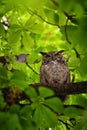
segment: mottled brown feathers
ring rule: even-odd
[[[58,52],[48,52],[50,53],[41,52],[42,56],[43,54],[43,59],[40,71],[40,80],[41,84],[45,85],[46,87],[46,85],[51,87],[51,88],[56,86],[60,87],[68,83],[70,83],[70,72],[66,61],[62,54],[63,50],[62,50]]]

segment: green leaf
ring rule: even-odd
[[[21,72],[23,71],[16,70],[13,74],[11,78],[11,80],[10,84],[13,86],[17,86],[21,89],[24,90],[25,88],[26,86],[27,88],[28,84],[26,80],[26,77],[25,73]]]
[[[31,117],[33,110],[32,111],[31,106],[26,106],[24,107],[20,110],[20,114],[22,118],[25,117],[26,119]]]
[[[8,125],[7,123],[8,127],[6,127],[10,130],[18,130],[16,129],[21,130],[23,130],[19,121],[18,115],[14,114],[11,114],[9,120],[8,121]],[[14,122],[15,122],[15,123],[14,124]]]
[[[54,94],[54,92],[50,89],[44,87],[40,87],[39,89],[40,97],[44,98],[47,97],[55,95]]]
[[[41,23],[37,23],[35,24],[31,27],[29,28],[31,32],[38,34],[41,34],[43,32],[44,28],[43,24]]]
[[[2,38],[5,32],[5,30],[2,24],[0,22],[0,38]]]
[[[42,112],[43,114],[42,107],[42,106],[38,104],[34,113],[33,119],[35,123],[36,123],[38,127],[40,127],[43,121],[43,116]]]
[[[83,115],[82,115],[80,120],[79,123],[77,123],[74,129],[75,130],[86,130],[87,126],[87,111],[86,109],[83,113]]]
[[[55,127],[57,124],[58,120],[56,114],[51,111],[50,109],[44,106],[43,107],[43,114],[45,121],[43,122],[47,124],[46,125],[49,127]]]
[[[3,78],[7,78],[8,76],[8,72],[5,68],[1,67],[3,68],[0,67],[0,77]]]
[[[20,111],[20,122],[22,126],[23,129],[26,130],[30,130],[28,129],[32,130],[30,129],[34,130],[33,129],[37,130],[37,128],[33,120],[32,121],[32,117],[33,109],[32,111],[31,106],[24,106]]]
[[[5,107],[6,103],[4,102],[4,98],[2,93],[1,92],[0,90],[0,110],[1,110]]]
[[[87,77],[87,53],[86,53],[80,64],[79,68],[78,69],[82,77],[86,77],[85,76]]]
[[[64,115],[74,118],[74,117],[81,116],[81,115],[83,112],[83,110],[73,107],[67,107],[69,108],[65,108],[64,111]]]
[[[87,95],[86,94],[84,95],[77,95],[76,98],[76,104],[80,105],[81,106],[86,108],[87,106],[87,97],[86,99]]]
[[[54,18],[55,24],[58,24],[59,22],[59,15],[56,13],[54,13]]]
[[[16,0],[12,2],[11,0],[5,1],[7,0],[4,0],[5,6],[5,10],[6,12],[11,10],[15,8],[19,8],[21,3],[21,0],[18,1]]]
[[[45,100],[45,104],[55,111],[56,112],[63,112],[63,105],[60,99],[55,97],[56,98],[53,98]]]
[[[10,112],[12,113],[14,113],[18,114],[20,110],[20,106],[15,104],[16,105],[12,105],[10,108]]]
[[[0,88],[7,87],[9,83],[9,75],[8,77],[9,73],[5,68],[0,68]]]
[[[54,113],[48,108],[44,106],[40,105],[38,105],[35,111],[34,116],[33,118],[36,123],[38,126],[38,127],[43,126],[45,128],[53,127],[57,125],[57,118],[55,114],[56,113]]]
[[[38,10],[38,9],[43,7],[44,1],[45,0],[31,0],[33,1],[29,0],[31,1],[27,0],[26,1],[24,4],[24,0],[21,1],[23,1],[23,5],[25,5],[25,7],[32,8],[34,10]]]
[[[9,42],[12,44],[18,42],[18,40],[19,40],[21,35],[21,31],[20,30],[15,32],[14,32],[10,34],[9,38]],[[13,44],[13,46],[14,46],[14,45]]]
[[[16,129],[20,130],[23,130],[20,124],[19,120],[18,115],[9,113],[10,112],[0,112],[0,129],[3,130],[7,130],[5,129],[10,130],[18,130]],[[4,126],[3,124],[4,122]],[[14,122],[15,122],[15,123],[14,124]]]
[[[29,33],[28,33],[24,31],[23,38],[23,44],[25,48],[25,49],[29,50],[29,48],[32,48],[34,44],[34,42],[32,38]]]
[[[32,101],[36,101],[37,97],[38,97],[37,94],[36,90],[34,88],[30,87],[25,89],[25,93],[30,97]]]
[[[37,53],[39,52],[34,52],[36,51],[32,52],[28,57],[27,60],[29,64],[34,64],[36,60],[37,62],[39,58],[40,61],[41,59],[41,58],[39,54]]]
[[[86,37],[87,31],[87,23],[86,25],[87,21],[87,16],[84,16],[79,19],[79,24],[78,29],[75,36],[76,36],[75,40],[75,44],[78,44],[81,48],[82,50],[83,48],[83,53],[85,48],[86,48],[87,44],[87,35]],[[86,51],[85,50],[85,52],[86,52]]]
[[[26,21],[28,22],[26,22],[24,27],[25,31],[29,31],[37,34],[41,34],[42,33],[44,29],[44,24],[43,26],[42,22],[39,21],[38,23],[38,19],[36,22],[36,17],[33,16],[33,15]]]
[[[69,41],[71,41],[72,42],[72,44],[75,44],[75,39],[76,39],[75,36],[77,32],[78,26],[75,26],[75,25],[67,25],[66,30],[65,30],[65,26],[63,26],[60,28],[60,31],[62,32],[64,37],[65,37],[66,40],[66,35],[68,36]],[[67,34],[66,34],[67,33]]]
[[[22,33],[22,27],[20,25],[14,24],[16,25],[12,25],[11,29],[10,27],[9,36],[9,42],[12,44],[18,42],[18,40],[19,40]],[[14,45],[13,44],[13,46],[14,46]]]
[[[59,15],[52,10],[46,9],[44,11],[47,17],[47,20],[52,23],[54,24],[58,24],[59,22]]]

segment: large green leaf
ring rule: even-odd
[[[31,1],[26,0],[26,2],[23,1],[25,0],[22,0],[23,4],[24,5],[29,8],[29,7],[33,9],[33,10],[37,10],[42,7],[43,7],[44,3],[44,0],[40,1],[42,0],[31,0],[33,1],[29,0]]]
[[[28,129],[32,130],[30,129],[34,130],[32,129],[37,130],[38,130],[36,125],[33,120],[32,117],[33,109],[32,111],[31,106],[27,106],[23,107],[20,111],[20,122],[24,130],[30,130]]]
[[[79,116],[81,116],[83,112],[83,111],[84,110],[73,107],[67,107],[69,108],[65,108],[64,112],[64,116],[65,115],[72,118]]]
[[[12,76],[11,79],[10,85],[19,87],[19,88],[24,90],[26,86],[27,88],[28,84],[26,80],[26,76],[23,72],[18,70],[19,71],[15,71]]]
[[[60,30],[63,34],[63,37],[64,35],[66,40],[66,34],[67,36],[69,41],[73,43],[72,44],[76,45],[75,44],[75,42],[74,42],[76,38],[75,36],[77,32],[78,26],[74,25],[67,25],[66,29],[65,26],[62,26],[60,29]]]
[[[13,43],[15,43],[19,40],[22,33],[22,27],[20,25],[14,24],[16,25],[12,25],[9,31],[9,41],[12,45],[13,44],[13,46],[15,45]]]
[[[6,105],[4,101],[3,95],[0,90],[0,110],[2,110],[5,106]]]
[[[38,127],[40,127],[44,119],[43,118],[43,114],[42,105],[40,105],[38,104],[34,113],[33,119],[36,123]]]
[[[75,130],[86,130],[87,126],[87,111],[86,109],[83,113],[83,114],[80,121],[78,122],[80,123],[77,123],[74,129]]]
[[[27,88],[25,90],[26,94],[30,97],[32,101],[36,101],[37,97],[38,97],[37,94],[36,90],[32,87]]]
[[[47,17],[47,20],[52,23],[54,24],[58,24],[59,22],[59,18],[58,14],[53,11],[53,10],[46,9],[44,10]]]
[[[77,95],[76,98],[76,104],[77,104],[81,106],[86,108],[87,106],[87,100],[86,96],[87,96],[86,94],[82,95]]]
[[[55,95],[54,94],[54,92],[50,89],[44,87],[40,87],[39,89],[40,97],[44,98],[47,97]]]
[[[23,130],[20,124],[18,116],[16,114],[12,114],[8,112],[4,112],[6,113],[3,112],[1,113],[0,114],[0,121],[1,119],[0,124],[0,129],[2,130],[6,130],[4,129],[11,130],[9,129],[13,130],[17,130],[15,129],[22,130]],[[3,124],[4,122],[4,126]],[[15,122],[15,123],[14,124],[14,122]]]
[[[28,33],[24,31],[23,38],[23,44],[25,49],[30,50],[28,49],[33,48],[34,44],[34,42],[32,38],[29,33]]]
[[[23,130],[19,121],[19,119],[17,115],[15,114],[11,114],[9,120],[8,121],[8,125],[7,129],[16,130],[16,129],[21,130]],[[14,122],[15,122],[15,123],[14,124]]]
[[[85,76],[87,77],[87,52],[84,57],[81,61],[80,65],[78,69],[82,77],[86,77]]]
[[[5,30],[3,24],[0,23],[0,37],[2,38],[4,36]]]
[[[0,88],[7,87],[8,87],[10,79],[9,74],[9,70],[8,72],[5,68],[1,67],[3,68],[0,68]]]
[[[45,100],[45,104],[51,108],[56,112],[63,112],[63,105],[60,99],[55,97],[56,98],[53,98]]]
[[[87,21],[87,16],[83,16],[85,17],[81,17],[79,20],[79,24],[78,29],[76,35],[75,42],[77,45],[78,43],[80,47],[84,50],[86,48],[87,44],[87,35],[86,37],[87,31],[87,23],[86,25]]]
[[[48,108],[44,106],[40,105],[38,105],[35,111],[34,116],[33,118],[35,122],[36,122],[39,127],[42,126],[46,128],[49,127],[47,128],[52,127],[53,127],[57,125],[57,118],[55,114]]]

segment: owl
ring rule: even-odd
[[[46,85],[44,86],[48,86],[52,88],[56,86],[58,87],[58,88],[67,84],[68,83],[70,83],[70,72],[66,61],[62,53],[65,51],[63,50],[61,50],[57,52],[51,52],[45,53],[47,52],[41,52],[41,53],[43,57],[42,64],[40,70],[40,80],[41,84]]]

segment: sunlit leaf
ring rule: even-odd
[[[12,74],[14,75],[12,76],[10,84],[16,86],[21,87],[19,88],[23,89],[28,85],[26,81],[26,77],[24,73],[21,71],[16,71]]]
[[[50,128],[48,127],[54,127],[57,123],[57,118],[55,114],[48,108],[44,106],[40,105],[38,105],[34,114],[34,117],[33,117],[36,123],[40,126],[42,125],[42,126]],[[39,117],[39,118],[38,119],[38,117]],[[38,122],[39,122],[39,123],[38,124]]]
[[[67,116],[71,117],[75,118],[73,117],[80,116],[83,112],[83,110],[75,108],[76,107],[69,107],[64,110],[64,114]]]
[[[1,39],[4,34],[5,29],[4,28],[2,24],[0,22],[0,38],[1,36]]]
[[[87,54],[86,56],[87,52],[85,55],[85,56],[80,63],[79,69],[79,73],[80,72],[82,77],[87,76],[87,71],[86,66],[87,68],[87,63],[86,58],[87,60]]]
[[[63,105],[60,99],[56,98],[53,98],[45,100],[45,104],[51,108],[56,112],[63,112]]]
[[[40,87],[39,90],[40,96],[43,98],[51,96],[55,95],[54,94],[54,92],[50,89],[44,87]]]
[[[23,39],[23,43],[24,47],[28,49],[29,51],[29,48],[32,48],[34,44],[34,42],[32,38],[29,33],[25,32],[24,31]]]
[[[20,38],[22,31],[22,27],[19,25],[16,24],[12,25],[10,29],[10,31],[9,35],[10,33],[9,38],[9,42],[12,44],[17,42]],[[13,46],[14,46],[14,45],[13,44]]]
[[[46,9],[44,10],[47,17],[47,20],[52,23],[54,24],[58,24],[59,22],[59,18],[58,14],[53,11],[53,10]]]
[[[25,91],[27,95],[31,98],[31,100],[35,101],[37,98],[37,93],[35,89],[31,87],[27,88],[26,87]]]

